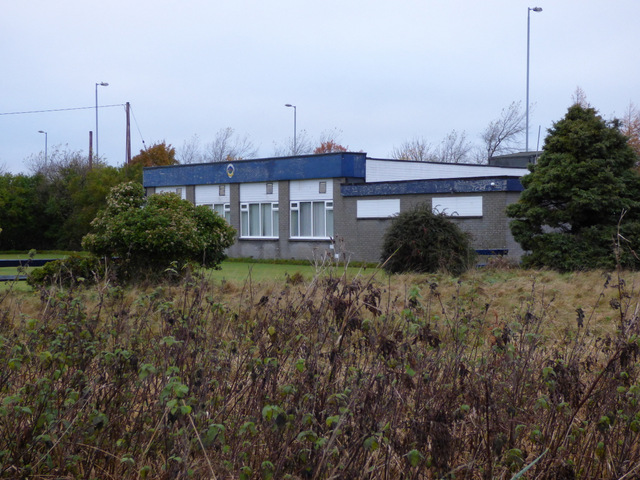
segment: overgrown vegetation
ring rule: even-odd
[[[470,244],[470,235],[464,232],[446,217],[445,212],[438,213],[433,211],[429,203],[423,203],[410,210],[404,211],[394,218],[384,235],[381,257],[385,270],[392,273],[413,272],[430,272],[445,271],[457,276],[473,266],[476,255]]]
[[[35,269],[27,275],[27,282],[30,286],[38,288],[44,288],[52,285],[56,285],[62,287],[72,287],[78,284],[87,285],[93,284],[100,280],[105,278],[105,265],[96,257],[92,255],[87,255],[71,254],[65,258],[52,261],[47,263],[43,266]]]
[[[570,317],[558,318],[555,295],[544,286],[545,273],[486,270],[481,276],[465,275],[458,281],[442,275],[399,277],[380,285],[374,276],[349,278],[334,273],[313,281],[263,285],[212,284],[203,278],[187,277],[181,286],[129,291],[102,282],[92,289],[47,289],[32,298],[7,294],[0,298],[0,361],[6,366],[0,374],[0,475],[4,478],[369,478],[509,478],[531,465],[522,478],[633,478],[639,473],[640,402],[638,296],[634,283],[604,275],[594,299],[583,298]],[[493,282],[504,282],[516,299],[508,309],[487,292]],[[599,327],[609,321],[608,333]]]

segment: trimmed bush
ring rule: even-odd
[[[194,264],[216,269],[225,257],[225,249],[233,244],[235,231],[226,221],[208,207],[196,206],[174,194],[157,194],[146,198],[141,184],[130,182],[115,187],[108,196],[106,209],[100,212],[92,224],[92,232],[83,238],[83,247],[97,256],[118,259],[118,276],[127,279],[162,276],[166,270],[179,271],[187,264]]]
[[[414,272],[422,273],[444,271],[457,276],[473,266],[476,256],[475,252],[470,245],[470,235],[461,230],[442,213],[434,213],[429,204],[421,204],[412,210],[404,212],[397,216],[385,234],[383,243],[381,259],[384,264],[384,269],[391,273]]]

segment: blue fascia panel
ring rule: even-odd
[[[379,196],[421,194],[471,193],[494,192],[518,192],[524,190],[518,178],[508,177],[485,178],[446,179],[372,183],[364,184],[341,185],[341,193],[343,197],[366,196]]]
[[[148,167],[143,170],[143,186],[148,187],[158,187],[184,185],[195,185],[243,183],[290,180],[300,180],[318,178],[338,178],[342,177],[359,178],[365,179],[366,153],[355,153],[341,152],[327,154],[248,160],[241,160],[232,162],[180,165],[157,167]]]

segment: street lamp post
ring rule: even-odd
[[[45,135],[45,166],[47,162],[47,157],[48,139],[48,133],[45,131],[41,130],[37,132]]]
[[[294,151],[294,155],[297,155],[297,144],[296,137],[297,129],[296,125],[297,117],[297,110],[295,105],[290,104],[286,104],[285,107],[289,107],[294,109]]]
[[[106,86],[110,85],[106,82],[100,82],[95,84],[95,102],[96,124],[96,159],[99,159],[98,132],[98,86]]]
[[[541,7],[528,7],[527,24],[527,65],[526,88],[526,142],[525,151],[528,152],[529,150],[529,74],[530,52],[530,11],[539,12],[543,11]]]

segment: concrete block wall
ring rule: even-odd
[[[384,234],[391,223],[393,219],[357,219],[357,201],[361,199],[369,199],[373,197],[342,197],[340,186],[347,179],[341,178],[333,178],[335,250],[331,248],[331,242],[327,240],[290,240],[289,181],[279,181],[279,239],[240,239],[240,201],[239,184],[229,184],[231,210],[230,223],[239,233],[234,245],[228,249],[227,254],[231,257],[266,259],[278,258],[316,261],[326,255],[333,256],[336,252],[343,258],[354,261],[380,262]],[[524,252],[511,235],[509,227],[510,220],[505,213],[506,206],[518,200],[519,192],[483,192],[483,218],[451,218],[461,229],[472,234],[472,246],[477,249],[509,249],[508,257],[518,261]],[[401,211],[406,211],[426,202],[430,205],[434,194],[416,194],[414,195],[399,195]],[[186,196],[190,201],[195,202],[195,188],[187,187]],[[156,189],[147,187],[147,195],[154,193]]]
[[[472,246],[476,249],[509,249],[508,256],[516,261],[520,258],[523,252],[510,233],[509,226],[510,219],[506,216],[505,209],[508,204],[516,201],[520,195],[516,192],[483,192],[483,218],[450,218],[464,231],[469,232],[472,236]],[[351,260],[358,261],[379,262],[381,254],[384,234],[391,223],[393,219],[357,219],[357,200],[370,197],[340,197],[340,219],[336,218],[335,231],[337,237],[342,237],[346,251],[350,254]],[[422,203],[426,202],[430,205],[434,195],[401,195],[400,200],[400,208],[402,212],[409,210]]]
[[[278,194],[279,222],[278,229],[279,239],[240,239],[240,207],[239,184],[231,184],[230,196],[231,216],[231,225],[238,231],[238,236],[234,245],[228,249],[227,253],[229,257],[242,258],[269,259],[293,259],[314,261],[331,252],[329,240],[290,240],[290,214],[289,210],[290,200],[290,186],[289,181],[278,181]],[[337,186],[334,182],[334,195],[340,196],[339,180],[336,180]],[[334,216],[335,214],[335,199],[334,201]]]

